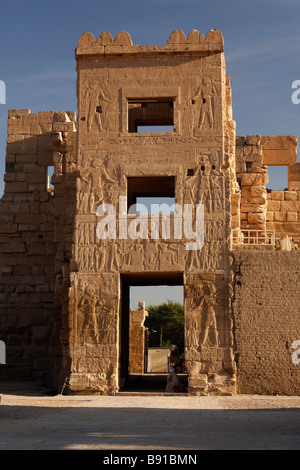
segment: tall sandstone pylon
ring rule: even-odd
[[[296,136],[236,136],[232,113],[230,77],[226,74],[223,37],[219,30],[210,30],[205,37],[194,29],[188,36],[178,30],[172,33],[165,46],[135,46],[127,32],[119,32],[114,39],[107,31],[97,38],[88,32],[81,35],[76,51],[78,112],[40,112],[32,115],[28,109],[9,111],[5,183],[5,192],[0,205],[1,225],[1,292],[0,337],[7,345],[7,364],[0,371],[4,378],[21,377],[42,379],[59,391],[65,384],[70,393],[113,394],[125,388],[129,375],[129,359],[145,353],[143,323],[146,311],[129,312],[129,289],[131,285],[182,285],[184,289],[185,346],[184,359],[188,382],[187,393],[197,395],[251,393],[295,393],[299,386],[299,365],[292,359],[299,329],[299,300],[295,293],[299,281],[300,207],[300,179]],[[266,191],[269,165],[287,165],[290,173],[286,191]],[[135,205],[151,197],[159,203],[169,200],[176,205],[177,211],[156,216],[137,214]],[[53,166],[52,187],[47,183],[47,170]],[[281,283],[288,276],[288,285]],[[135,317],[134,329],[130,319]]]

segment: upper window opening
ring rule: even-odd
[[[51,179],[54,173],[54,166],[48,166],[47,169],[47,189],[50,190],[54,190],[54,187],[52,183],[51,184]]]
[[[288,166],[268,166],[268,173],[269,181],[266,186],[267,189],[272,190],[284,190],[288,188]]]
[[[134,133],[143,132],[174,132],[174,98],[136,99],[130,98],[128,101],[128,132]]]

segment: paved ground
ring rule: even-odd
[[[45,390],[37,388],[31,389],[11,387],[5,389],[2,385],[0,411],[0,450],[44,450],[48,449],[85,450],[189,450],[212,450],[266,449],[300,450],[300,397],[239,396],[235,397],[146,396],[46,396]]]

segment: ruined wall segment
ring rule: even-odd
[[[139,306],[137,310],[130,309],[129,316],[129,362],[128,366],[130,374],[144,374],[146,370],[147,366],[146,359],[147,349],[147,329],[144,325],[145,320],[149,313],[145,309],[145,302],[139,302]]]
[[[66,174],[73,170],[68,166],[75,163],[74,145],[75,125],[75,114],[62,112],[42,112],[33,114],[28,110],[10,110],[8,118],[8,128],[6,165],[4,194],[0,202],[0,265],[1,273],[0,322],[1,338],[5,342],[7,350],[7,364],[1,368],[1,378],[36,378],[45,380],[51,384],[54,364],[61,356],[59,333],[54,334],[57,317],[53,313],[57,306],[61,317],[56,295],[58,286],[56,277],[61,270],[61,254],[70,252],[71,221],[65,217],[70,216],[74,202],[66,192]],[[54,173],[52,178],[53,188],[48,185],[48,166],[54,167]],[[53,347],[52,354],[48,355],[51,342]],[[73,199],[75,195],[73,187]]]
[[[240,203],[240,226],[246,235],[248,230],[263,233],[258,230],[274,232],[278,248],[279,240],[288,235],[295,248],[299,247],[300,235],[299,212],[300,208],[299,201],[300,193],[299,189],[300,177],[298,172],[299,162],[297,162],[297,136],[267,136],[252,135],[245,137],[236,137],[236,175],[240,185],[241,198]],[[268,170],[270,166],[287,166],[289,174],[286,188],[280,191],[265,188],[269,181]]]
[[[300,251],[289,252],[277,251],[270,252],[234,251],[234,257],[236,265],[235,286],[235,294],[233,303],[234,325],[234,331],[236,346],[236,356],[238,372],[237,388],[238,394],[289,395],[298,395],[300,383],[299,366],[293,359],[294,350],[293,343],[298,340],[300,328],[299,310],[300,306],[299,295]]]

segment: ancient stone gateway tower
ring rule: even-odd
[[[179,285],[184,287],[185,362],[189,394],[271,393],[294,393],[300,381],[296,363],[291,361],[292,347],[299,331],[298,298],[294,293],[298,282],[297,271],[299,252],[291,250],[299,244],[299,165],[297,161],[297,139],[293,137],[235,137],[235,123],[232,119],[230,82],[225,68],[223,36],[218,30],[211,30],[205,37],[194,29],[187,37],[180,31],[173,32],[164,47],[133,45],[128,32],[119,33],[114,40],[108,32],[95,39],[91,33],[82,34],[76,51],[78,114],[61,112],[32,114],[27,110],[14,110],[9,113],[5,193],[0,208],[6,229],[2,227],[1,337],[7,344],[8,364],[2,375],[46,377],[59,389],[65,384],[71,393],[112,394],[122,389],[130,373],[129,364],[141,345],[143,334],[136,350],[132,342],[132,313],[129,309],[129,287],[137,285]],[[289,186],[286,191],[267,192],[265,186],[268,180],[267,166],[280,164],[289,166]],[[170,215],[165,205],[155,214],[140,214],[135,206],[147,197],[160,204],[168,200],[174,205]],[[291,289],[289,308],[281,297],[277,309],[272,306],[282,278],[288,273],[289,280],[286,293]],[[283,374],[277,362],[272,362],[265,346],[272,342],[271,355],[280,356],[285,365],[284,387],[275,379]],[[270,314],[283,329],[269,332],[267,339],[260,334],[270,323]],[[253,299],[260,299],[264,282],[265,307],[253,306]],[[52,188],[46,185],[47,169],[53,165]],[[142,326],[145,313],[138,317]],[[277,340],[275,331],[282,331]]]
[[[174,33],[165,47],[133,47],[128,33],[121,33],[113,44],[107,34],[95,41],[90,34],[82,35],[76,52],[78,79],[77,85],[78,101],[78,180],[77,189],[76,232],[71,263],[71,280],[69,314],[72,319],[67,357],[71,362],[70,388],[86,390],[92,387],[107,392],[126,379],[128,372],[128,286],[138,284],[177,284],[185,286],[185,361],[188,373],[190,391],[207,391],[216,384],[208,380],[215,375],[223,377],[221,391],[235,392],[235,366],[233,352],[232,323],[230,313],[230,185],[230,134],[232,126],[228,113],[227,91],[222,35],[212,30],[204,40],[195,30],[183,44],[179,33]],[[150,216],[127,215],[128,209],[146,195],[156,198],[160,204],[166,196],[190,212],[162,216],[151,223]],[[96,211],[100,204],[110,204],[115,210],[108,216],[107,237],[99,237],[102,225]],[[196,205],[203,205],[205,222],[201,228],[201,214]],[[154,126],[151,133],[143,132],[143,126]],[[168,225],[168,233],[164,233],[164,222]],[[169,126],[166,132],[160,130],[163,125]],[[199,235],[191,238],[191,230]],[[193,224],[188,227],[188,215]],[[116,226],[112,220],[116,212]],[[97,213],[104,215],[104,208]]]

